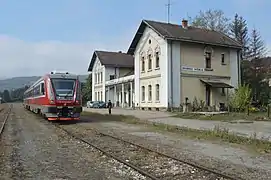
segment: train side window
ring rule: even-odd
[[[41,94],[44,95],[45,94],[44,83],[41,83]]]

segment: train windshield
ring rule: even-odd
[[[52,83],[55,90],[57,96],[64,96],[68,97],[69,96],[73,96],[75,84],[75,80],[61,79],[52,79]]]

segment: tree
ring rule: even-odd
[[[11,95],[12,101],[22,101],[23,99],[24,93],[27,88],[26,86],[24,87],[23,87],[12,90]]]
[[[229,23],[230,19],[226,17],[223,11],[221,10],[214,10],[210,9],[206,11],[200,11],[198,15],[193,18],[189,18],[191,22],[192,26],[202,28],[218,31],[223,33],[228,34],[229,30]]]
[[[243,19],[243,17],[236,14],[232,22],[229,27],[230,31],[230,35],[242,45],[241,58],[241,60],[247,59],[249,53],[248,48],[249,43],[248,30],[246,20]]]
[[[10,102],[11,101],[10,94],[8,90],[4,90],[3,94],[3,98],[4,102]]]
[[[243,78],[243,84],[249,84],[249,85],[252,90],[253,100],[258,102],[262,104],[267,104],[269,97],[269,92],[270,90],[268,81],[269,77],[268,75],[270,71],[270,68],[264,59],[254,59],[250,61],[248,60],[243,60],[241,65],[242,65],[243,74],[242,80]]]
[[[246,62],[243,62],[243,60],[247,59],[249,55],[249,51],[248,49],[249,43],[248,30],[246,20],[244,20],[242,16],[240,16],[237,14],[235,14],[234,19],[233,19],[231,24],[230,25],[230,36],[231,36],[242,45],[241,55],[241,69],[242,79],[241,77],[242,84],[247,83],[247,80],[244,78],[248,78],[245,75],[247,69],[244,69],[244,67],[246,68],[248,67]]]
[[[87,83],[83,84],[82,89],[82,97],[83,103],[84,103],[91,100],[92,94],[92,78],[91,73],[86,80],[86,82]]]
[[[269,88],[268,84],[266,80],[270,71],[269,72],[269,68],[266,64],[262,59],[266,54],[267,50],[263,40],[262,40],[259,32],[254,28],[252,30],[249,45],[249,52],[248,56],[250,60],[248,61],[243,61],[242,64],[242,75],[243,83],[245,83],[249,84],[252,89],[253,99],[255,101],[259,101],[262,103],[266,103],[267,96],[268,98],[269,96]]]
[[[267,50],[265,44],[260,35],[259,31],[258,31],[254,28],[253,27],[251,34],[249,47],[250,51],[249,54],[251,59],[257,59],[263,57],[267,54]]]

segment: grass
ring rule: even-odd
[[[130,124],[141,124],[146,125],[151,128],[158,131],[163,130],[180,134],[185,136],[190,137],[197,139],[209,140],[213,140],[236,144],[238,145],[242,145],[251,150],[262,153],[271,153],[271,142],[264,138],[260,139],[256,139],[256,133],[249,137],[245,137],[237,135],[233,133],[229,132],[229,130],[225,128],[221,128],[218,126],[211,130],[201,130],[184,127],[182,127],[153,122],[148,121],[139,119],[133,116],[115,115],[103,114],[88,112],[83,112],[82,115],[86,116],[90,116],[96,120],[107,121],[119,121],[124,122]]]
[[[268,118],[267,116],[267,112],[263,113],[262,112],[250,113],[248,116],[247,113],[239,112],[241,113],[231,113],[221,114],[207,115],[196,113],[178,113],[172,117],[177,117],[185,119],[190,119],[207,120],[226,121],[242,120],[257,121],[271,121],[271,118]]]

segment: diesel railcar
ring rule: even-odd
[[[23,106],[28,110],[41,115],[46,119],[50,121],[57,120],[80,120],[80,115],[82,111],[82,98],[79,77],[78,75],[67,73],[69,72],[60,72],[54,71],[45,75],[38,80],[29,87],[24,93]]]

